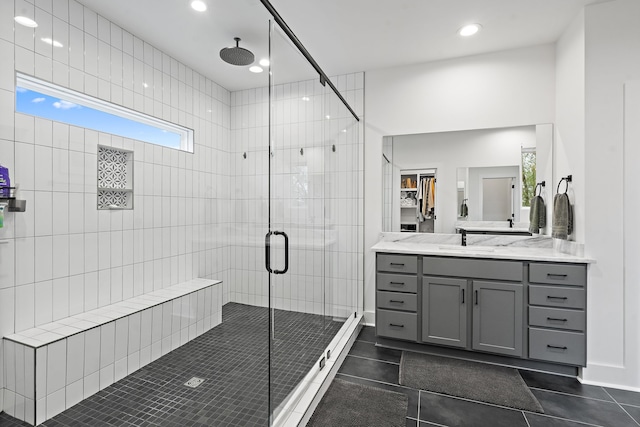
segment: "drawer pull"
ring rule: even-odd
[[[475,305],[478,305],[478,291],[476,290],[474,291],[475,301]]]
[[[567,350],[567,347],[565,346],[561,346],[547,345],[547,347],[552,349]]]
[[[569,298],[567,297],[550,296],[547,296],[547,299],[553,299],[562,300],[566,300]]]
[[[404,304],[404,301],[398,300],[389,300],[390,303],[393,303]]]
[[[464,304],[465,302],[465,289],[462,289],[461,291],[462,297],[462,302],[460,303]]]
[[[390,285],[394,285],[403,286],[406,284],[403,282],[389,282]]]
[[[398,266],[403,267],[406,265],[403,263],[390,263],[391,266]]]
[[[405,326],[403,325],[390,323],[389,326],[402,328]]]
[[[564,279],[568,277],[568,275],[566,274],[559,274],[547,273],[547,277],[553,279]]]
[[[550,321],[566,322],[569,320],[567,319],[547,317],[547,320]]]

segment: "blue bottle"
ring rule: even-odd
[[[7,199],[10,195],[10,189],[7,187],[10,187],[10,183],[9,172],[8,168],[3,166],[0,163],[0,197],[7,197]]]

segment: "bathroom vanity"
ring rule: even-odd
[[[460,349],[467,352],[466,357],[482,359],[485,355],[507,356],[513,360],[509,364],[526,366],[527,361],[564,365],[568,368],[586,366],[586,303],[588,259],[556,252],[549,248],[461,246],[382,241],[372,248],[376,253],[376,331],[379,344],[400,348],[417,350]]]

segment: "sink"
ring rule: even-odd
[[[495,252],[496,248],[491,247],[475,246],[462,246],[448,245],[439,246],[439,249],[450,251],[471,252],[486,252],[488,253]]]

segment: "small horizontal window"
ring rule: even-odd
[[[129,109],[22,74],[17,74],[16,93],[16,111],[27,114],[86,128],[189,152],[193,152],[193,130]]]

